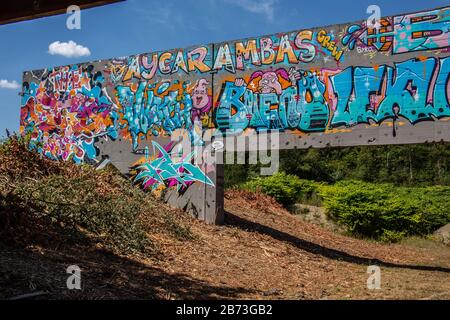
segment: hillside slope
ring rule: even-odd
[[[430,241],[419,240],[412,244],[381,244],[339,235],[303,221],[290,214],[271,198],[253,193],[234,190],[226,192],[226,224],[222,226],[207,225],[159,202],[110,172],[97,172],[89,168],[58,164],[38,157],[15,146],[22,154],[12,151],[0,155],[0,276],[0,298],[9,298],[30,292],[43,291],[36,299],[121,299],[125,298],[148,299],[213,299],[217,298],[274,299],[450,299],[450,248]],[[34,183],[41,182],[47,186],[55,181],[55,175],[73,183],[75,177],[95,185],[86,199],[102,201],[105,192],[121,195],[140,212],[136,217],[150,246],[144,250],[125,250],[108,237],[121,229],[95,229],[89,224],[80,223],[69,230],[66,223],[36,214],[39,210],[55,214],[51,206],[37,206],[32,212],[27,206],[34,207],[37,203],[23,198],[18,190],[25,181],[32,181],[33,192],[24,194],[28,197],[37,197]],[[66,287],[66,268],[74,263],[82,269],[82,290],[69,291]],[[368,264],[381,266],[381,289],[371,291],[366,288]],[[108,213],[89,203],[82,219]],[[85,199],[82,189],[75,189],[77,199]],[[139,207],[135,200],[145,206]],[[113,218],[118,213],[110,212]]]

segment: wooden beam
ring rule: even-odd
[[[2,9],[0,12],[0,25],[22,21],[36,19],[38,18],[66,13],[67,8],[71,5],[77,5],[82,9],[86,9],[99,6],[107,5],[113,3],[125,1],[126,0],[63,0],[59,1],[43,0],[16,0],[14,1],[9,1],[2,4]]]

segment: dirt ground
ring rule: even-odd
[[[229,191],[226,195],[225,206],[227,213],[225,226],[208,225],[187,216],[177,210],[173,210],[190,228],[195,237],[190,240],[177,240],[163,234],[149,234],[153,241],[159,245],[160,253],[155,256],[118,256],[88,243],[68,244],[49,242],[36,243],[21,247],[4,243],[0,245],[0,298],[10,298],[21,294],[38,291],[44,292],[37,299],[213,299],[221,298],[226,299],[450,299],[450,247],[430,240],[415,239],[399,244],[382,244],[343,236],[298,219],[268,197],[240,191]],[[69,291],[66,287],[67,274],[66,268],[73,264],[80,266],[82,271],[82,290]],[[381,288],[377,290],[367,290],[368,265],[378,265],[381,269]]]

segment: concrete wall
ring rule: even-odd
[[[450,85],[449,81],[450,59],[450,7],[383,18],[378,29],[368,28],[365,21],[283,33],[246,39],[138,55],[28,72],[24,72],[21,114],[21,131],[31,135],[30,147],[53,159],[96,163],[107,157],[123,172],[128,174],[145,188],[159,194],[172,204],[185,209],[203,220],[219,224],[223,205],[223,166],[199,161],[206,156],[216,158],[218,152],[211,145],[211,137],[225,135],[230,139],[243,134],[251,137],[267,131],[280,131],[280,148],[297,148],[362,145],[418,143],[450,140]],[[191,154],[191,146],[198,147]]]

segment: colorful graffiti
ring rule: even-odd
[[[144,189],[149,189],[153,191],[160,187],[165,188],[176,187],[180,192],[186,189],[193,183],[197,181],[214,187],[214,184],[208,176],[204,174],[202,170],[196,165],[191,163],[196,156],[196,150],[186,155],[174,148],[174,143],[170,143],[164,147],[160,146],[156,141],[152,141],[153,146],[156,156],[151,159],[148,156],[148,150],[146,153],[146,158],[145,163],[137,166],[136,169],[138,172],[134,179],[135,182],[140,182]],[[179,157],[179,161],[173,162],[175,157]]]
[[[131,134],[133,149],[138,147],[140,139],[149,136],[158,136],[162,134],[170,135],[176,129],[184,129],[188,130],[191,140],[196,145],[202,145],[201,134],[195,130],[195,121],[202,121],[202,124],[208,125],[210,121],[208,112],[211,111],[212,101],[208,80],[202,78],[190,87],[188,81],[164,81],[151,83],[147,81],[136,83],[129,85],[120,85],[116,87],[117,103],[120,108],[122,116],[120,128]]]
[[[394,41],[394,54],[414,51],[431,50],[442,48],[448,48],[450,45],[449,29],[450,19],[450,8],[446,8],[441,10],[436,10],[401,16],[394,17],[394,28],[395,32]]]
[[[44,73],[38,83],[25,81],[21,112],[21,132],[30,135],[30,147],[50,158],[55,159],[67,160],[71,159],[77,162],[88,161],[96,158],[97,154],[94,144],[98,138],[103,137],[117,138],[117,132],[116,128],[118,116],[117,110],[103,87],[104,79],[100,72],[94,73],[91,66],[83,67],[74,66],[50,70]]]
[[[339,61],[341,59],[343,54],[343,50],[338,48],[337,42],[333,40],[333,35],[329,35],[326,30],[320,30],[317,35],[317,39],[321,46],[330,52],[331,56],[337,60],[335,61]]]
[[[275,71],[258,71],[252,74],[247,82],[243,79],[238,79],[234,82],[227,82],[216,112],[216,122],[219,129],[237,131],[243,130],[249,127],[268,129],[298,128],[304,131],[316,131],[325,129],[328,119],[329,112],[326,102],[323,98],[325,87],[315,74],[307,72],[302,75],[292,67],[289,72],[284,69],[279,69]]]
[[[136,179],[147,188],[177,185],[178,189],[183,189],[196,181],[211,184],[203,170],[191,164],[193,154],[185,155],[180,162],[168,159],[176,153],[160,147],[161,140],[169,138],[180,129],[186,131],[192,145],[204,146],[203,135],[208,128],[215,133],[274,130],[308,136],[332,134],[340,128],[351,133],[357,125],[359,130],[404,119],[403,123],[414,128],[421,122],[434,123],[447,121],[450,116],[450,28],[450,7],[382,18],[378,27],[370,28],[363,22],[310,29],[152,53],[147,53],[78,65],[25,73],[21,112],[21,131],[31,137],[30,147],[53,159],[84,161],[99,160],[99,142],[129,141],[128,152],[134,155],[152,143],[159,156],[140,165]],[[417,142],[425,139],[418,135]]]
[[[365,22],[349,26],[345,35],[342,39],[342,43],[347,46],[352,50],[356,47],[359,53],[370,51],[371,47],[379,51],[391,51],[395,54],[426,50],[447,49],[450,47],[449,27],[450,21],[450,7],[435,10],[381,19],[379,29],[367,28]]]
[[[358,53],[372,53],[377,51],[382,52],[388,52],[392,49],[393,37],[394,33],[393,31],[392,18],[384,18],[379,21],[380,25],[379,29],[367,27],[367,23],[363,22],[361,25],[357,24],[351,25],[347,30],[347,32],[342,39],[342,43],[352,50],[356,49]]]
[[[346,125],[354,125],[360,123],[368,123],[370,119],[378,123],[389,118],[395,119],[401,117],[413,124],[420,121],[437,119],[450,116],[449,86],[450,58],[438,59],[439,58],[418,59],[414,58],[400,63],[395,63],[395,68],[385,65],[374,67],[351,67],[335,75],[330,78],[330,96],[338,99],[332,106],[334,112],[331,122],[331,126]]]
[[[343,57],[343,50],[340,49],[334,31],[328,32],[325,30],[320,30],[316,32],[309,30],[303,30],[303,31],[281,34],[255,39],[249,39],[245,41],[238,41],[232,44],[228,43],[223,43],[215,46],[213,71],[226,71],[233,74],[239,71],[246,71],[255,68],[273,65],[311,63],[321,58],[327,62],[331,57],[340,62]]]
[[[113,83],[117,83],[129,81],[134,79],[145,80],[151,80],[158,76],[165,76],[175,74],[182,72],[185,74],[194,73],[208,73],[211,69],[211,49],[205,45],[191,49],[144,54],[111,60],[108,64],[108,72]]]
[[[247,128],[255,128],[259,130],[286,129],[298,129],[303,132],[325,131],[326,129],[342,125],[351,126],[361,123],[369,123],[369,119],[379,123],[385,119],[402,117],[413,123],[423,120],[429,120],[450,116],[450,85],[449,81],[450,58],[439,59],[435,58],[413,59],[398,63],[393,67],[384,65],[375,67],[350,67],[344,70],[331,70],[323,69],[315,73],[291,69],[289,73],[284,69],[273,71],[258,71],[252,74],[248,80],[238,79],[234,82],[226,82],[216,113],[216,120],[219,130],[243,131]]]

